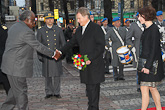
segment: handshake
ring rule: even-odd
[[[53,57],[56,61],[57,60],[61,57],[62,54],[61,51],[60,51],[56,49],[55,54]]]

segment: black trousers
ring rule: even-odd
[[[8,80],[7,75],[2,72],[0,68],[0,83],[2,83],[3,87],[5,90],[5,91],[7,95],[10,88],[10,85]]]
[[[99,110],[99,104],[100,90],[100,83],[98,84],[86,84],[86,89],[88,100],[88,110]]]
[[[124,76],[123,71],[124,65],[120,63],[119,64],[119,72],[118,74],[117,67],[113,67],[114,77],[115,78],[123,78]]]
[[[111,63],[111,55],[109,51],[105,50],[104,65],[105,63],[105,73],[109,73],[109,67]]]

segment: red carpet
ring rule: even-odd
[[[152,107],[154,108],[149,108],[146,110],[156,110],[156,107]],[[165,110],[165,107],[162,107],[162,110]],[[142,110],[140,109],[135,109],[138,110]]]

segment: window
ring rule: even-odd
[[[105,2],[101,1],[101,9],[104,9],[104,3]]]
[[[74,1],[70,1],[70,6],[72,11],[74,8]]]
[[[41,11],[45,10],[44,9],[43,3],[40,3]]]
[[[115,1],[112,1],[112,9],[115,9]]]
[[[91,0],[91,9],[95,9],[95,1],[93,0]]]
[[[131,1],[130,2],[130,8],[134,8],[134,0],[133,0]]]

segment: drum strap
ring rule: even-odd
[[[144,31],[144,28],[142,24],[138,21],[136,22],[139,28],[143,31]]]
[[[123,46],[124,46],[124,43],[121,37],[117,31],[113,28],[113,29],[120,41]]]
[[[105,35],[107,34],[107,33],[102,25],[101,27]]]

